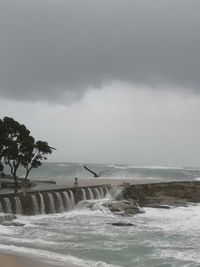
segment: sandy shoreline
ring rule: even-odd
[[[0,254],[0,267],[34,267],[42,267],[48,266],[40,262],[36,261],[32,258],[27,257],[23,257],[14,255],[6,254]]]
[[[0,267],[56,267],[61,266],[63,265],[50,264],[42,261],[39,259],[35,259],[32,257],[26,257],[17,255],[5,254],[0,254]],[[75,267],[75,265],[68,264],[64,264],[63,266],[67,267]]]

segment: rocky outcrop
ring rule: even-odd
[[[145,206],[149,207],[162,208],[169,208],[169,206],[187,206],[188,202],[196,203],[200,203],[200,182],[196,181],[192,182],[176,182],[162,183],[150,184],[132,185],[125,188],[124,193],[124,198],[129,199],[136,200],[141,206],[145,207]]]
[[[106,210],[114,214],[124,216],[132,216],[139,213],[144,213],[143,209],[139,206],[137,202],[133,200],[122,200],[118,201],[114,200],[103,200],[99,201],[91,200],[85,200],[87,201],[82,201],[77,204],[77,207],[80,208],[86,207],[92,210],[99,210],[107,212],[106,211]]]
[[[103,203],[103,206],[107,208],[113,213],[118,215],[127,216],[131,216],[140,213],[144,213],[144,212],[141,208],[136,201],[130,200],[121,200],[119,201],[108,201]]]

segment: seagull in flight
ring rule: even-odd
[[[97,173],[89,169],[87,166],[83,165],[84,168],[91,173],[92,173],[95,178],[101,177],[101,174],[108,171],[109,170],[102,171],[104,172]]]

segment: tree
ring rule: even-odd
[[[23,158],[22,160],[22,164],[26,170],[25,179],[25,183],[27,183],[27,179],[30,172],[33,168],[36,168],[42,165],[42,160],[46,160],[47,159],[46,155],[51,154],[54,148],[50,147],[47,142],[43,141],[38,141],[34,143],[33,141],[29,140],[29,142],[27,141],[26,153],[25,153]]]
[[[0,177],[2,177],[3,173],[4,166],[3,165],[1,161],[0,162]]]
[[[6,164],[10,167],[11,173],[14,179],[15,183],[15,187],[18,187],[18,182],[17,171],[23,157],[24,151],[24,143],[27,137],[29,137],[30,133],[30,132],[24,125],[19,123],[12,118],[8,117],[4,117],[3,122],[5,129],[4,127],[5,134],[4,132],[4,137],[2,141],[3,149],[3,156],[5,164]]]
[[[1,164],[3,163],[1,162],[3,157],[4,148],[5,138],[6,140],[7,131],[5,126],[2,120],[0,118],[0,160]]]
[[[46,155],[51,154],[54,148],[50,147],[47,142],[43,141],[39,141],[35,142],[35,138],[30,135],[30,131],[27,129],[25,125],[21,124],[12,118],[8,117],[4,117],[3,120],[0,120],[0,164],[4,159],[4,163],[10,167],[11,173],[14,179],[15,183],[15,187],[18,187],[18,183],[17,170],[21,164],[26,170],[25,179],[26,182],[30,172],[32,168],[36,168],[42,165],[42,161],[47,159]]]
[[[4,150],[4,145],[3,145],[5,140],[6,134],[6,129],[2,120],[0,118],[0,176],[3,177],[4,173],[3,174],[4,166],[2,162]]]

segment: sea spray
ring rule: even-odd
[[[10,198],[4,198],[3,200],[5,208],[5,210],[4,208],[5,213],[12,213],[11,203],[9,199]]]
[[[64,212],[64,206],[62,198],[60,193],[58,192],[55,193],[57,198],[58,206],[57,212]]]
[[[70,210],[72,205],[71,204],[71,200],[67,191],[62,192],[63,194],[64,204],[65,210]]]
[[[100,186],[99,188],[101,196],[101,198],[104,198],[104,193],[102,187]]]
[[[109,198],[109,191],[107,186],[105,186],[105,192],[106,190],[105,197],[105,198]]]
[[[48,198],[49,212],[50,213],[56,213],[56,211],[54,199],[51,193],[47,193]]]
[[[99,211],[105,215],[112,215],[111,211],[106,207],[105,202],[107,202],[110,200],[94,199],[92,200],[83,200],[77,203],[76,206],[76,210],[81,210],[79,211],[86,209],[88,209],[92,211]]]
[[[97,199],[101,199],[101,194],[98,188],[95,187],[94,189],[95,193],[95,198]]]
[[[39,193],[40,203],[40,214],[45,214],[45,206],[43,197],[42,193]]]
[[[124,187],[120,186],[113,186],[113,188],[112,186],[107,194],[106,192],[106,197],[112,199],[118,200],[123,199],[123,193]]]
[[[33,194],[31,194],[31,198],[32,212],[33,215],[37,215],[41,213],[40,212],[38,202],[36,196]]]
[[[94,195],[90,187],[88,187],[89,197],[89,199],[94,199]]]
[[[81,192],[82,190],[82,200],[87,200],[87,198],[86,193],[84,188],[82,188]]]
[[[69,189],[71,203],[71,208],[73,208],[75,204],[75,201],[73,192],[70,190]]]
[[[15,198],[14,196],[15,209],[15,213],[18,214],[22,214],[23,212],[21,202],[19,197],[17,195]]]

